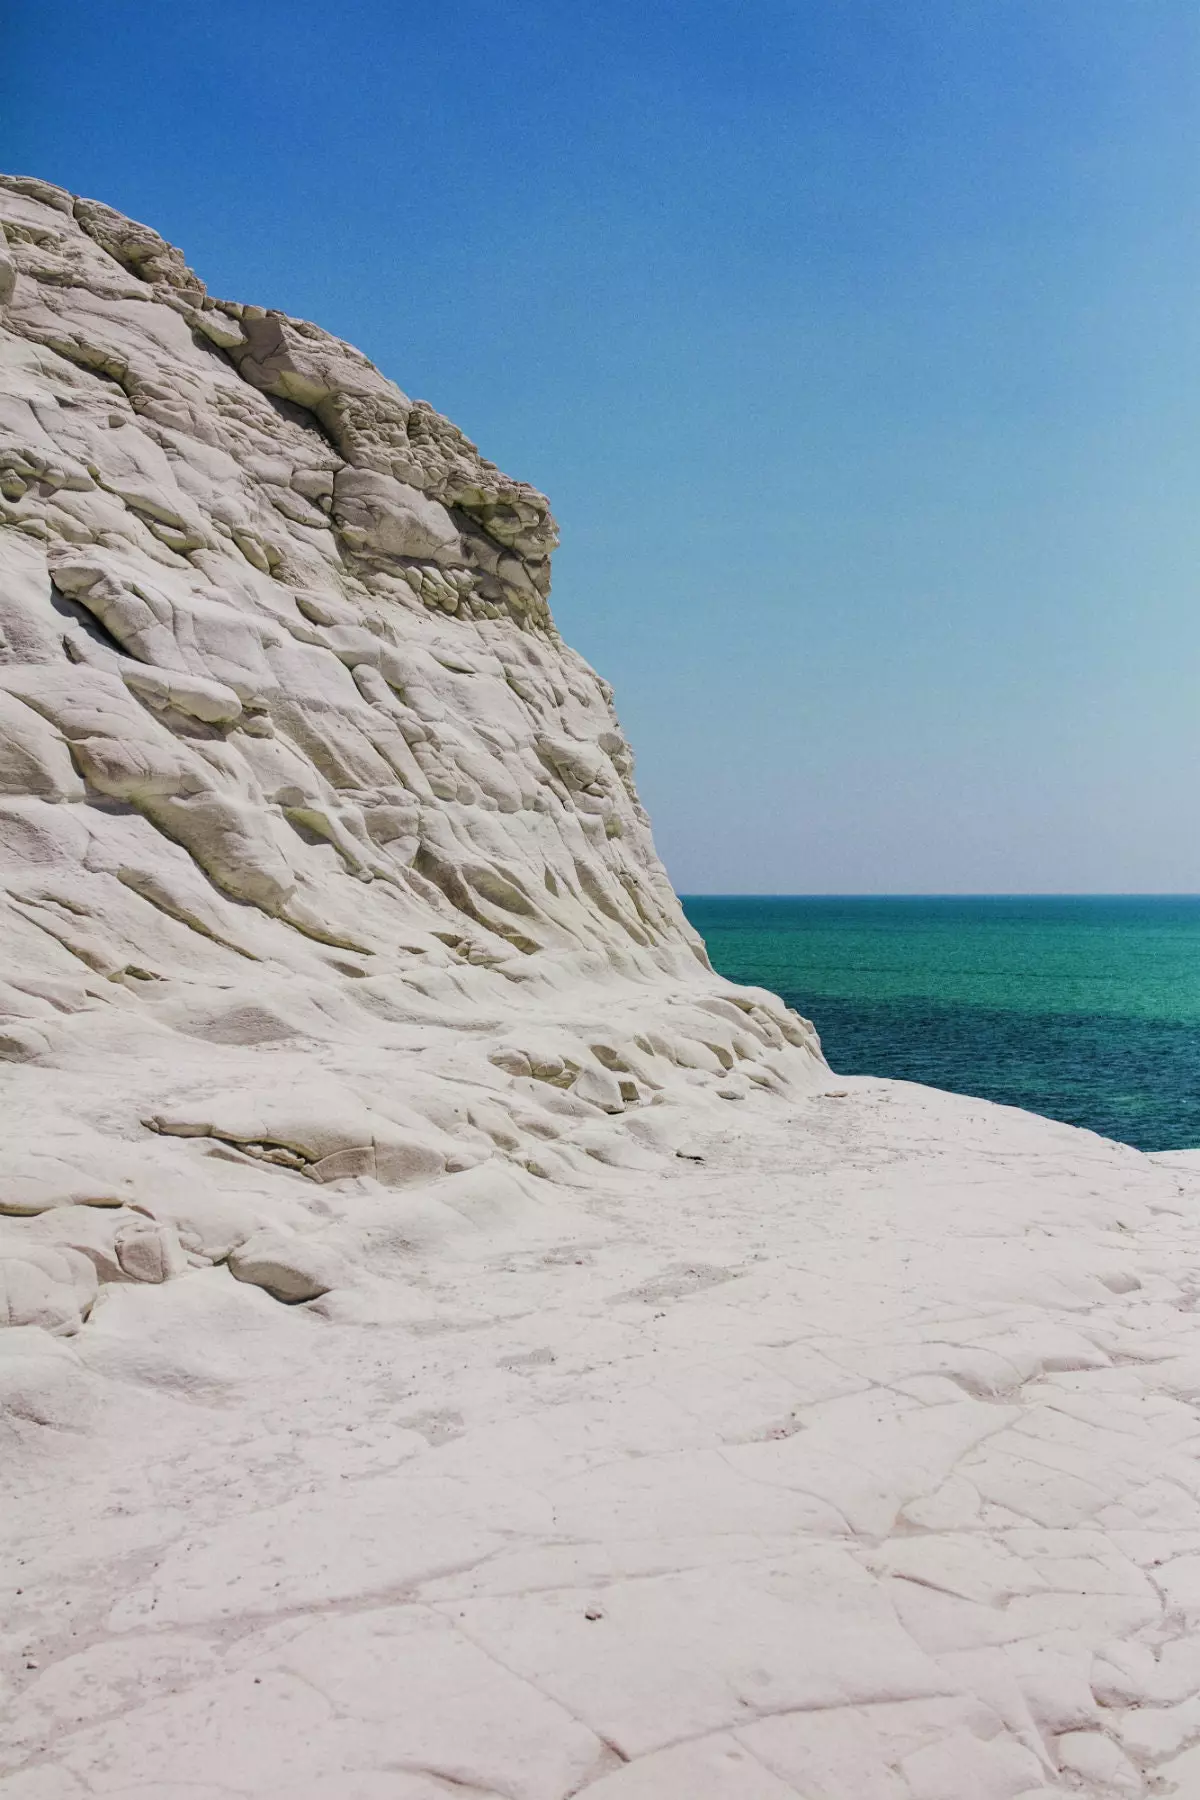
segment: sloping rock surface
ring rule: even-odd
[[[831,1076],[811,1028],[774,998],[713,975],[655,856],[608,688],[557,636],[547,604],[555,529],[544,497],[489,465],[455,427],[312,324],[210,298],[179,252],[146,227],[40,181],[0,178],[0,1476],[5,1498],[0,1653],[0,1796],[14,1800],[836,1800],[999,1800],[1200,1794],[1200,1177],[1186,1155],[1156,1159],[1029,1116],[915,1088]]]
[[[745,993],[714,977],[657,860],[608,688],[556,634],[547,605],[556,528],[543,495],[499,473],[448,420],[403,394],[352,347],[282,313],[213,301],[177,251],[145,226],[36,180],[0,181],[4,241],[0,498],[0,1057],[33,1071],[30,1108],[10,1119],[0,1214],[9,1322],[66,1329],[86,1317],[100,1285],[219,1262],[285,1300],[362,1285],[375,1261],[371,1234],[343,1196],[413,1192],[403,1206],[454,1229],[453,1178],[482,1168],[504,1207],[539,1207],[547,1181],[584,1183],[602,1162],[662,1160],[672,1117],[721,1087],[732,1097],[822,1072],[815,1035],[769,995]],[[655,1131],[630,1139],[625,1116],[656,1104]],[[115,1254],[133,1227],[159,1256]],[[106,1075],[97,1103],[81,1073]],[[244,1247],[271,1231],[269,1257]]]

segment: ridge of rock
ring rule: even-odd
[[[175,246],[109,207],[28,177],[0,177],[0,909],[0,1046],[9,1087],[30,1098],[7,1142],[0,1249],[8,1322],[71,1331],[88,1315],[100,1283],[164,1278],[213,1261],[283,1299],[312,1298],[367,1278],[373,1227],[329,1219],[329,1197],[416,1191],[435,1212],[468,1176],[517,1217],[559,1182],[585,1186],[599,1163],[662,1158],[698,1107],[822,1075],[816,1035],[770,996],[716,978],[656,856],[609,688],[558,636],[547,604],[556,527],[544,495],[502,473],[428,403],[411,400],[350,345],[278,310],[214,300]],[[654,1130],[626,1129],[654,1104]],[[103,1093],[80,1076],[104,1065]]]

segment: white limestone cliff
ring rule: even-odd
[[[88,1316],[96,1282],[131,1280],[136,1242],[139,1280],[216,1262],[290,1300],[356,1284],[372,1260],[366,1214],[318,1191],[419,1192],[405,1208],[452,1209],[459,1187],[536,1209],[546,1180],[584,1181],[598,1159],[652,1161],[701,1090],[778,1087],[821,1066],[813,1032],[769,996],[742,992],[713,976],[655,855],[608,687],[557,637],[547,604],[556,528],[541,494],[500,474],[445,418],[404,395],[353,348],[285,314],[211,300],[177,251],[144,226],[35,180],[0,182],[6,260],[0,467],[0,1055],[27,1068],[38,1105],[10,1133],[0,1214],[37,1219],[5,1227],[0,1253],[9,1322],[65,1327]],[[109,1094],[89,1108],[74,1074],[82,1060],[108,1068]],[[630,1136],[623,1115],[658,1102],[652,1129]]]
[[[832,1077],[810,1026],[772,997],[715,976],[657,861],[608,688],[557,636],[547,604],[555,526],[541,494],[504,476],[430,406],[409,400],[350,346],[278,312],[212,300],[178,252],[147,228],[38,180],[0,177],[0,1319],[0,1798],[13,1800],[907,1800],[1200,1795],[1200,1178],[1189,1156],[1154,1158],[1030,1116],[899,1084]]]

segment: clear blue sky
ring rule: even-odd
[[[1195,0],[532,0],[517,5],[290,0],[44,0],[7,13],[1,167],[37,173],[145,219],[182,246],[213,292],[306,315],[362,346],[401,386],[453,416],[501,466],[547,490],[563,527],[553,602],[562,631],[613,681],[665,862],[683,891],[1200,891],[1200,9]]]

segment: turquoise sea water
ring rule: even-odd
[[[882,898],[685,896],[685,912],[706,940],[713,965],[733,980],[769,987],[816,1023],[830,1064],[841,1073],[867,1073],[917,1081],[1034,1110],[1145,1149],[1200,1147],[1200,897],[1012,897]]]

